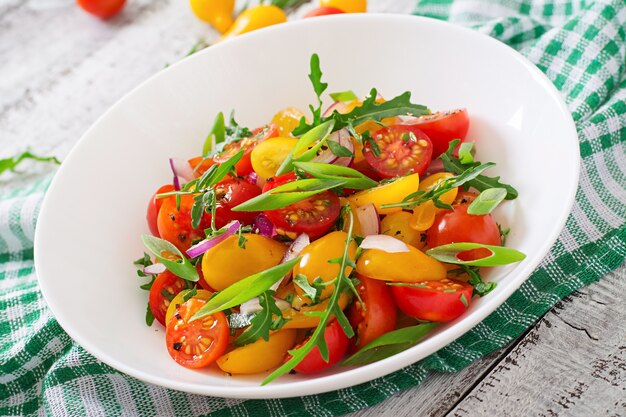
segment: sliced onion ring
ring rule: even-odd
[[[144,267],[143,272],[146,274],[158,274],[162,273],[166,271],[166,268],[164,264],[160,263],[154,263],[154,264]]]
[[[211,238],[203,240],[190,248],[185,252],[189,257],[194,258],[199,256],[236,233],[242,225],[236,220],[231,222],[226,226],[226,230],[221,234]]]
[[[347,104],[348,103],[337,101],[332,104],[323,112],[322,117],[327,117],[329,116],[335,111],[342,114],[346,112],[349,108]]]
[[[363,236],[368,237],[366,236],[376,235],[380,234],[380,223],[379,216],[374,204],[371,203],[364,206],[357,208],[356,212],[359,222]]]
[[[304,248],[310,244],[310,238],[307,233],[302,233],[294,240],[285,253],[281,261],[281,263],[287,262],[297,257]],[[278,281],[270,287],[270,289],[276,291],[284,282],[290,278],[291,273],[287,273],[282,279]]]
[[[349,166],[352,162],[354,156],[348,157],[337,157],[327,145],[325,150],[324,150],[313,159],[312,162],[325,163],[344,166]],[[354,145],[351,139],[351,137],[347,129],[340,129],[340,130],[332,133],[329,137],[327,141],[333,141],[345,147],[354,155]]]
[[[360,246],[363,249],[376,249],[391,253],[409,252],[410,250],[408,246],[403,242],[391,236],[378,234],[379,235],[372,235],[365,237]]]

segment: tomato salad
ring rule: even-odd
[[[215,365],[228,374],[250,374],[271,371],[264,384],[288,372],[314,374],[337,364],[358,365],[377,361],[414,345],[438,323],[451,321],[466,313],[474,298],[491,292],[496,283],[482,281],[480,268],[515,263],[526,256],[504,245],[507,233],[490,214],[501,202],[517,198],[517,190],[484,172],[495,164],[474,160],[474,144],[465,140],[471,120],[466,109],[432,114],[426,106],[411,103],[409,91],[386,101],[373,89],[362,102],[351,90],[331,94],[334,104],[323,112],[321,96],[328,86],[323,82],[317,54],[312,56],[310,77],[318,102],[309,118],[293,107],[278,112],[268,124],[253,130],[239,125],[232,115],[227,122],[222,113],[217,116],[200,155],[189,159],[169,159],[174,181],[158,188],[148,204],[147,219],[151,234],[141,237],[150,254],[137,261],[140,276],[152,279],[141,287],[150,291],[146,320],[150,326],[155,319],[166,329],[165,344],[174,361],[190,369]]]

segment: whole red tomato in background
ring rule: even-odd
[[[125,4],[127,0],[76,0],[78,5],[84,10],[89,13],[103,19],[106,19],[113,16],[121,11]]]

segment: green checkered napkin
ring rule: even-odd
[[[49,178],[30,179],[18,184],[0,182],[0,415],[144,415],[279,416],[330,416],[355,411],[382,401],[400,390],[420,384],[430,371],[455,372],[512,341],[559,300],[574,290],[595,281],[620,265],[626,257],[626,3],[622,0],[593,2],[582,0],[422,0],[417,4],[416,13],[473,27],[516,48],[544,71],[563,94],[577,124],[582,158],[582,171],[575,205],[564,230],[546,258],[525,284],[505,303],[474,329],[444,349],[420,362],[388,376],[357,386],[321,395],[281,400],[249,401],[205,397],[173,391],[146,384],[120,373],[97,361],[69,338],[54,319],[39,292],[33,266],[33,241],[35,221]]]

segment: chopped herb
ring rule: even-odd
[[[468,300],[466,298],[464,293],[461,293],[461,295],[459,299],[463,304],[466,307],[470,306],[469,305]]]
[[[355,155],[349,149],[337,142],[333,141],[328,141],[326,142],[331,152],[335,155],[339,157],[352,157]]]
[[[150,303],[148,301],[145,317],[145,321],[147,325],[147,326],[151,327],[155,319],[155,318],[150,307]]]
[[[193,288],[185,292],[182,298],[184,303],[185,302],[186,302],[191,298],[197,295],[197,288],[194,286]]]
[[[358,99],[358,98],[355,93],[351,90],[341,92],[331,93],[328,95],[336,102],[348,102],[353,101]]]
[[[506,188],[490,188],[481,192],[469,206],[467,209],[467,213],[473,215],[485,215],[490,213],[503,201],[507,194]]]
[[[502,246],[506,246],[506,242],[509,234],[511,230],[510,228],[503,229],[501,224],[497,223],[502,242]]]
[[[487,282],[483,281],[481,276],[479,272],[479,268],[471,266],[461,265],[463,271],[467,273],[471,277],[467,282],[473,286],[473,294],[481,297],[487,294],[496,288],[497,284],[496,282]]]
[[[374,140],[371,135],[369,131],[365,131],[361,136],[363,143],[369,143],[372,154],[376,157],[377,157],[381,154],[381,150],[379,146]]]

